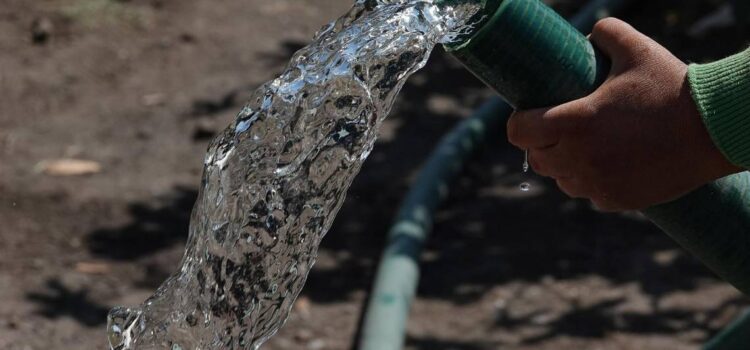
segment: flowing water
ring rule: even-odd
[[[436,6],[431,0],[359,0],[345,16],[323,28],[315,37],[313,43],[297,52],[280,77],[261,86],[229,127],[210,144],[206,157],[200,192],[191,217],[187,248],[179,270],[139,307],[113,309],[108,316],[108,337],[112,349],[256,349],[279,329],[286,319],[316,257],[318,245],[329,228],[350,184],[373,147],[379,126],[390,110],[397,94],[409,76],[423,66],[435,44],[450,40],[468,29],[479,5]]]

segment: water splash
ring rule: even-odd
[[[524,182],[519,185],[519,189],[523,192],[529,192],[531,189],[531,184],[527,182]]]
[[[385,1],[359,0],[345,16],[326,26],[316,35],[313,43],[297,52],[280,77],[261,86],[229,127],[209,145],[199,196],[192,213],[187,248],[179,271],[171,277],[139,308],[114,308],[108,316],[108,337],[112,350],[133,349],[256,349],[282,326],[315,260],[319,243],[329,228],[350,184],[373,147],[379,126],[390,110],[396,96],[409,76],[424,65],[436,43],[449,40],[470,26],[469,20],[478,10],[478,5],[468,4],[451,7],[438,7],[430,1],[399,0]]]

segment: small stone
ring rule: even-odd
[[[50,176],[63,177],[89,175],[98,173],[102,171],[102,167],[100,163],[94,161],[77,159],[57,159],[59,160],[45,161],[40,162],[35,168],[38,171]]]
[[[33,43],[39,45],[44,44],[48,42],[54,30],[54,25],[52,21],[48,18],[37,18],[32,22],[31,33],[32,37],[31,38]]]
[[[144,129],[140,129],[135,132],[135,137],[140,140],[147,140],[151,139],[151,133],[147,130]]]
[[[303,319],[308,319],[311,315],[311,303],[309,298],[304,296],[300,296],[297,300],[294,306],[294,311]]]
[[[193,34],[185,32],[184,32],[179,35],[179,40],[184,43],[192,43],[196,42],[196,38]]]
[[[308,344],[307,348],[311,350],[317,350],[324,349],[326,345],[325,341],[321,339],[317,339],[308,343]]]
[[[40,258],[33,258],[31,262],[31,267],[35,269],[41,269],[45,268],[46,264],[44,260]]]
[[[295,333],[294,338],[297,342],[303,343],[309,341],[313,336],[312,332],[310,330],[306,329],[302,329]]]
[[[7,322],[6,324],[8,329],[14,329],[14,330],[19,328],[19,324],[18,320],[13,317],[11,317]]]
[[[112,267],[108,264],[99,262],[80,262],[75,265],[75,270],[81,273],[95,275],[101,275],[109,273]]]
[[[165,103],[166,99],[165,95],[162,93],[151,93],[153,94],[149,94],[142,96],[142,104],[147,107],[161,106]]]

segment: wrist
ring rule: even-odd
[[[701,118],[712,141],[727,161],[735,166],[726,165],[723,171],[729,174],[737,171],[741,168],[750,168],[750,50],[741,53],[713,63],[699,65],[697,64],[690,65],[688,75],[693,99],[700,113]]]

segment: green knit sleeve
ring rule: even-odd
[[[750,49],[743,52],[716,62],[705,64],[692,64],[689,68],[688,78],[691,86],[693,97],[703,118],[706,127],[714,142],[729,161],[738,166],[750,169]]]

